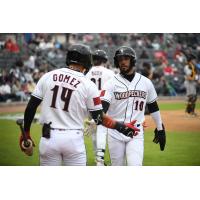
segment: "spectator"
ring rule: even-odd
[[[34,82],[29,80],[27,84],[27,92],[30,96],[31,94],[34,90],[36,85]]]
[[[5,49],[9,51],[9,52],[18,53],[19,53],[19,47],[15,41],[14,41],[10,38],[6,41],[5,45]]]
[[[17,78],[14,82],[14,85],[13,83],[11,90],[13,95],[14,94],[17,96],[15,97],[19,97],[19,100],[22,101],[26,101],[27,99],[27,97],[24,91],[21,91],[21,84],[19,80]]]
[[[149,59],[149,56],[146,50],[143,50],[140,56],[141,59]]]
[[[172,66],[169,65],[165,65],[164,70],[164,75],[167,76],[171,75],[172,77],[174,74],[174,68],[173,70]]]
[[[9,82],[6,82],[2,81],[2,85],[0,87],[0,102],[3,102],[1,101],[5,102],[9,100],[11,93],[11,88],[9,84],[7,83]]]
[[[33,70],[35,67],[35,56],[31,55],[30,56],[26,62],[24,64],[25,66]]]

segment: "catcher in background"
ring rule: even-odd
[[[196,57],[194,54],[190,54],[188,55],[187,56],[187,63],[184,68],[185,77],[185,81],[184,84],[186,88],[187,102],[187,104],[185,112],[192,116],[197,116],[196,112],[195,114],[195,109],[197,98],[197,93],[196,88],[198,79],[196,69]]]

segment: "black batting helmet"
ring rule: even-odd
[[[68,66],[73,63],[82,65],[86,70],[87,72],[92,66],[92,55],[90,47],[82,44],[75,44],[77,45],[72,45],[68,50],[66,57],[66,63]]]
[[[118,58],[118,57],[123,56],[129,56],[131,59],[131,66],[135,66],[136,62],[136,54],[134,50],[130,47],[125,46],[121,46],[123,47],[118,48],[115,53],[114,59],[114,63],[117,68],[119,67]]]
[[[108,57],[106,52],[103,50],[96,50],[95,52],[94,50],[93,57],[94,62],[95,60],[100,61],[104,63],[106,63],[108,61]]]

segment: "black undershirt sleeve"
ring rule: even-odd
[[[158,106],[157,101],[152,102],[154,103],[147,104],[148,109],[150,113],[155,113],[153,112],[159,111],[159,107]]]
[[[97,125],[101,125],[103,122],[103,110],[97,110],[95,111],[90,111],[91,116],[93,120],[94,120]]]
[[[110,104],[109,103],[105,101],[101,101],[102,103],[103,110],[91,111],[90,112],[91,115],[93,120],[94,120],[97,125],[98,125],[102,124],[103,120],[103,113],[106,113],[109,108]]]
[[[106,102],[108,101],[103,101],[102,99],[101,103],[102,101],[102,105],[104,113],[107,113],[108,109],[109,109],[110,103]]]
[[[34,118],[37,108],[41,102],[42,100],[37,98],[33,96],[31,96],[31,99],[29,101],[27,106],[25,110],[24,117],[24,129],[25,131],[29,131],[31,126],[31,124]]]

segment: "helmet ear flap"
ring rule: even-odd
[[[114,64],[116,68],[119,68],[119,64],[117,59],[118,58],[114,57]]]
[[[135,60],[132,56],[131,59],[131,65],[134,66],[136,65],[136,58]]]

